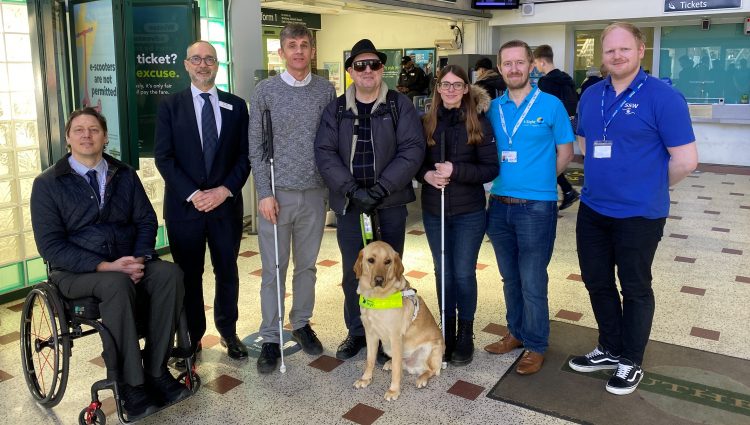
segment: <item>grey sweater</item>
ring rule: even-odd
[[[322,111],[336,96],[334,88],[329,81],[315,74],[308,85],[300,87],[293,87],[284,82],[279,75],[260,81],[250,102],[249,123],[249,156],[259,200],[272,196],[270,173],[270,165],[263,157],[262,115],[264,110],[270,110],[273,131],[275,184],[277,189],[302,190],[326,187],[316,167],[314,153],[314,143]]]

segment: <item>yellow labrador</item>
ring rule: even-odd
[[[365,370],[361,378],[354,383],[355,388],[365,388],[371,383],[378,347],[378,340],[382,342],[384,350],[392,359],[384,365],[384,370],[391,370],[391,384],[384,398],[389,401],[395,400],[399,397],[402,372],[402,368],[411,374],[419,374],[416,383],[417,388],[424,388],[431,377],[440,374],[442,359],[445,347],[441,332],[426,304],[410,287],[408,282],[403,276],[404,269],[399,255],[388,243],[377,241],[366,246],[359,254],[354,270],[359,280],[357,291],[360,295],[361,317],[365,329],[367,344],[367,358]]]

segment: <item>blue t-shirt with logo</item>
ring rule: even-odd
[[[667,148],[688,144],[695,140],[687,104],[683,95],[659,79],[649,76],[641,69],[629,87],[616,97],[610,77],[586,89],[579,103],[579,110],[577,134],[586,138],[586,153],[584,161],[585,181],[581,196],[581,201],[600,214],[615,218],[643,217],[653,219],[666,217],[669,212],[669,187],[668,164],[670,157]],[[594,143],[604,139],[605,118],[611,121],[607,127],[606,144],[611,143],[611,158],[594,158]],[[622,103],[619,112],[612,118],[613,114]],[[604,102],[604,118],[602,114],[602,98]]]
[[[570,143],[575,139],[569,118],[561,101],[554,96],[543,92],[539,93],[534,103],[516,132],[512,137],[512,146],[502,128],[499,107],[503,110],[508,134],[512,135],[513,129],[537,90],[535,87],[518,107],[508,96],[508,91],[502,96],[493,100],[487,115],[492,125],[501,162],[499,175],[493,182],[491,193],[495,195],[542,201],[557,201],[556,164],[557,158],[556,145]],[[515,161],[503,158],[502,151],[515,152]]]

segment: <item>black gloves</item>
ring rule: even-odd
[[[360,209],[366,214],[371,215],[388,195],[387,190],[380,184],[379,183],[368,189],[357,187],[351,190],[346,195],[354,205]]]
[[[378,202],[378,206],[389,194],[388,192],[380,183],[376,183],[376,184],[368,189],[368,193],[372,198]]]

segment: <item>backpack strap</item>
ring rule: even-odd
[[[343,118],[344,110],[345,112],[346,95],[344,94],[337,98],[337,111],[336,115],[337,127],[339,127],[341,122]]]
[[[395,132],[398,126],[399,114],[397,106],[398,92],[392,90],[388,90],[386,97],[386,101],[388,105],[392,120],[394,129]]]

